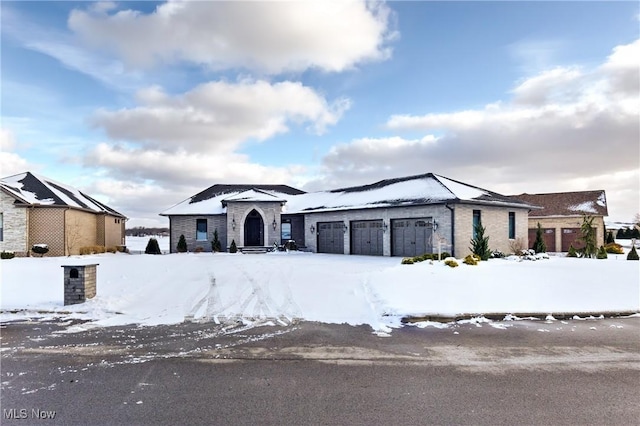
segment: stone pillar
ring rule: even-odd
[[[97,268],[98,264],[91,264],[87,265],[63,265],[64,271],[64,305],[84,303],[88,299],[95,297],[97,285]]]

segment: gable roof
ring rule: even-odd
[[[286,207],[287,213],[300,212],[311,212],[368,208],[433,204],[451,202],[469,202],[479,204],[488,204],[510,206],[522,208],[534,208],[525,202],[515,199],[478,187],[431,173],[383,180],[372,184],[300,195],[289,200]]]
[[[529,215],[532,217],[557,216],[580,216],[585,215],[608,216],[605,190],[594,190],[592,191],[585,191],[554,193],[534,194],[523,194],[512,196],[512,197],[534,205],[541,206],[542,209],[531,211]]]
[[[295,195],[304,194],[304,191],[285,185],[216,184],[175,205],[159,214],[162,216],[183,215],[201,215],[222,214],[226,212],[226,201],[275,201],[284,202]],[[245,200],[240,200],[245,196]],[[253,200],[249,199],[254,196]]]
[[[519,208],[535,208],[524,201],[505,196],[491,191],[431,173],[384,180],[371,184],[320,192],[308,193],[283,185],[215,185],[164,211],[160,215],[224,214],[227,201],[287,201],[282,212],[291,213],[302,213],[384,207],[462,202],[508,206]]]
[[[0,188],[16,199],[16,203],[20,205],[58,207],[67,207],[90,211],[98,213],[104,213],[124,218],[126,217],[115,210],[74,188],[60,183],[43,176],[37,175],[30,172],[23,173],[3,178],[0,181]]]

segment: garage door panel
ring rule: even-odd
[[[355,221],[351,222],[351,240],[352,254],[363,255],[383,255],[383,241],[382,220],[374,220],[372,221]]]
[[[318,253],[331,253],[344,254],[344,241],[343,222],[319,222],[317,227],[318,231],[317,242],[318,240]]]
[[[419,218],[417,219],[391,219],[392,245],[392,255],[409,257],[432,252],[432,218]]]
[[[562,250],[563,252],[567,252],[572,244],[575,249],[579,249],[583,248],[584,244],[583,242],[579,240],[581,233],[580,228],[562,228],[561,232],[562,232],[561,238]]]

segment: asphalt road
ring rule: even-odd
[[[105,424],[312,425],[505,424],[622,425],[637,424],[640,414],[640,317],[597,320],[546,321],[523,321],[486,324],[459,324],[445,329],[406,327],[393,331],[390,337],[377,337],[369,328],[303,322],[289,326],[227,327],[205,324],[182,324],[173,326],[100,328],[72,334],[63,332],[73,323],[9,323],[1,325],[1,424],[61,424],[100,425]]]

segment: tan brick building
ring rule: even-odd
[[[28,172],[0,179],[0,251],[10,251],[19,256],[28,255],[33,244],[47,244],[49,248],[48,256],[60,256],[78,254],[81,247],[88,246],[125,246],[125,227],[126,217],[120,213],[76,189],[44,177]]]
[[[521,194],[513,197],[528,203],[542,207],[542,209],[532,210],[528,217],[529,248],[535,241],[537,226],[539,222],[543,232],[543,236],[548,252],[566,252],[572,244],[575,249],[583,247],[580,241],[581,233],[580,228],[586,215],[593,217],[593,224],[596,229],[597,245],[602,246],[605,240],[605,231],[604,218],[608,213],[605,190],[536,194]]]

